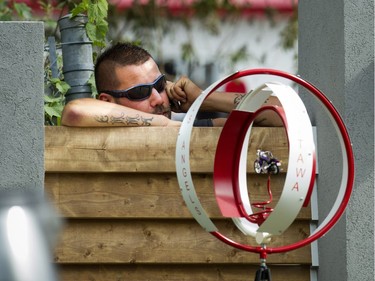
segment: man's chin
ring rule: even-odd
[[[156,112],[153,114],[162,115],[170,119],[171,119],[171,111],[164,111],[160,112]]]

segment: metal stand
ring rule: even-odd
[[[256,272],[255,278],[254,281],[271,281],[271,273],[270,269],[266,266],[266,260],[265,258],[261,258],[261,262],[260,267]]]

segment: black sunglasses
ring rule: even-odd
[[[124,97],[130,100],[135,101],[141,101],[149,98],[152,92],[153,87],[154,88],[160,93],[165,90],[166,84],[166,79],[164,74],[161,74],[153,83],[147,84],[140,84],[132,87],[125,90],[103,90],[98,92],[101,92],[106,93],[116,98],[120,98]]]

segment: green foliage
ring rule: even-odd
[[[30,20],[32,16],[31,15],[31,9],[24,3],[13,3],[14,11],[15,9],[16,13],[20,19],[26,20]]]
[[[182,59],[185,61],[189,61],[194,55],[194,49],[191,43],[192,42],[186,42],[186,43],[182,45],[181,50],[182,48]]]
[[[294,48],[297,41],[298,35],[298,10],[296,7],[293,16],[289,19],[288,23],[284,29],[282,30],[280,35],[281,39],[281,43],[284,49],[292,49]]]
[[[18,3],[11,1],[6,1],[1,1],[0,4],[0,21],[10,21],[14,19],[21,20],[29,20],[32,18],[31,11],[30,7],[29,7],[24,3]]]
[[[106,0],[82,0],[80,4],[75,7],[71,12],[73,17],[79,14],[87,14],[88,19],[88,23],[86,25],[86,29],[88,36],[93,43],[95,45],[99,47],[105,47],[105,41],[108,30],[108,24],[107,20],[108,12],[108,4]]]
[[[45,95],[44,98],[45,106],[44,104],[45,117],[45,121],[46,125],[61,125],[61,114],[64,107],[62,103],[62,96],[54,98],[48,97],[50,96]]]
[[[48,95],[45,94],[44,98],[44,102],[45,118],[46,125],[60,125],[61,121],[61,115],[64,107],[65,101],[65,95],[70,88],[70,87],[67,83],[63,81],[58,78],[48,78],[47,87],[52,92]]]
[[[0,21],[10,21],[12,18],[12,11],[9,7],[8,8],[7,1],[3,2],[0,2]]]
[[[226,20],[233,19],[231,20],[237,19],[241,12],[241,9],[235,6],[227,0],[218,1],[216,0],[200,0],[202,1],[197,1],[193,3],[193,8],[196,12],[195,16],[199,18],[205,28],[210,32],[215,35],[220,34],[220,24],[224,17],[224,13]]]
[[[134,0],[131,8],[121,11],[116,10],[115,5],[112,5],[110,12],[112,16],[108,19],[111,27],[109,37],[115,41],[124,41],[123,33],[123,29],[116,27],[124,21],[127,29],[131,30],[134,35],[134,38],[128,38],[125,40],[135,42],[133,41],[141,42],[141,45],[153,54],[160,58],[163,52],[160,44],[154,42],[161,42],[166,34],[173,32],[173,31],[170,21],[174,19],[166,6],[157,5],[155,0],[150,0],[145,5],[144,1],[138,0]],[[119,31],[119,34],[114,34],[115,29]],[[119,21],[119,17],[121,17],[121,21]],[[184,16],[180,18],[183,20]]]
[[[230,55],[230,62],[234,65],[239,62],[248,58],[247,46],[245,45],[241,47],[236,51],[234,52]]]
[[[48,0],[38,0],[36,1],[39,5],[40,9],[43,13],[38,13],[38,20],[42,20],[44,22],[45,32],[45,38],[48,38],[50,36],[56,36],[57,26],[56,17],[57,13],[61,15],[66,9],[65,8],[67,5],[67,1],[63,1],[59,0],[56,2]]]
[[[97,88],[96,87],[95,78],[94,74],[92,74],[89,79],[87,83],[91,87],[92,97],[95,98],[98,96]]]

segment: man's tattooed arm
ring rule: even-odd
[[[113,124],[111,125],[118,124],[125,124],[129,126],[150,126],[152,121],[154,118],[153,117],[147,118],[143,117],[138,114],[134,116],[130,116],[124,115],[126,114],[122,112],[120,116],[106,115],[99,116],[95,116],[95,120],[100,123]]]
[[[237,107],[237,106],[242,100],[246,95],[247,94],[235,94],[234,102],[234,106]],[[264,103],[266,104],[267,103],[271,100],[270,99],[269,97]],[[250,93],[253,91],[251,90],[249,93]],[[276,102],[274,101],[273,101],[274,103]],[[279,103],[278,105],[280,105]]]
[[[144,126],[151,126],[151,122],[154,118],[155,117],[145,118],[141,117],[142,123],[141,125]]]
[[[236,94],[234,100],[234,106],[237,107],[237,106],[245,96],[244,94]]]

